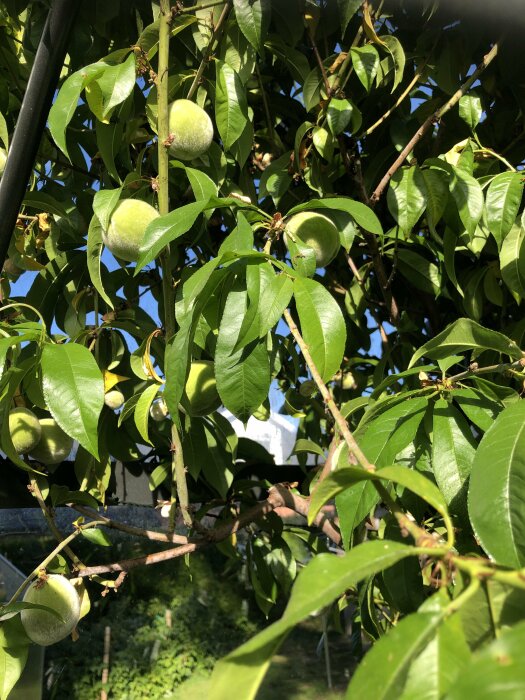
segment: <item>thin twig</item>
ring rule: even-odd
[[[226,2],[223,10],[214,28],[214,30],[209,43],[204,52],[201,62],[187,95],[187,99],[191,99],[199,86],[201,79],[215,46],[216,41],[219,39],[222,32],[224,23],[230,11],[231,7],[230,2]]]
[[[349,454],[353,455],[362,468],[370,472],[375,472],[376,468],[366,457],[358,445],[346,421],[335,403],[314,362],[307,345],[301,335],[289,311],[285,310],[283,315],[300,349],[312,375],[349,449]],[[417,545],[428,546],[437,546],[438,542],[432,535],[422,528],[404,512],[395,499],[391,497],[389,492],[383,484],[373,480],[373,484],[383,502],[396,519],[402,531],[410,534],[414,539]],[[449,532],[449,546],[452,545],[453,532]]]
[[[109,518],[87,507],[75,504],[67,504],[72,508],[87,517],[98,519],[104,527],[110,528],[136,536],[145,538],[152,541],[156,541],[180,544],[187,544],[188,538],[182,535],[178,535],[173,533],[166,533],[135,527]]]
[[[407,157],[418,143],[434,124],[438,124],[444,114],[454,107],[492,61],[497,55],[501,40],[495,43],[472,74],[461,86],[447,102],[430,116],[426,120],[409,141],[403,149],[398,157],[381,180],[374,191],[370,199],[370,205],[374,206],[382,195],[392,177],[404,163]]]
[[[356,463],[359,463],[366,471],[375,471],[375,466],[369,461],[361,450],[348,426],[348,424],[341,413],[322,378],[313,360],[308,347],[300,333],[298,328],[289,311],[285,310],[283,314],[293,336],[298,345],[311,373],[314,380],[343,437],[349,449],[351,455],[355,457]]]
[[[401,104],[410,93],[419,80],[425,69],[431,57],[438,40],[437,39],[428,55],[418,69],[413,78],[407,86],[399,96],[394,105],[387,110],[374,124],[361,134],[359,138],[370,135],[377,128],[388,119],[388,118]]]
[[[65,538],[56,525],[53,517],[45,502],[35,477],[30,480],[29,490],[36,499],[39,505],[50,531],[58,542],[63,542]],[[67,544],[62,548],[73,563],[76,568],[79,568],[83,566],[82,562],[71,548]]]

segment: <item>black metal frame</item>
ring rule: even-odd
[[[0,270],[7,256],[10,242],[38,150],[47,118],[66,53],[69,37],[81,0],[54,0],[48,15],[37,50],[11,143],[3,175],[0,180]]]

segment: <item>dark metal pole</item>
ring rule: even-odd
[[[4,172],[0,180],[0,270],[5,260],[13,231],[34,163],[65,56],[71,29],[81,0],[53,0],[40,40],[12,139]]]

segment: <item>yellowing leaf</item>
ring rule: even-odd
[[[114,387],[117,383],[128,380],[130,378],[123,376],[119,375],[111,372],[105,369],[103,373],[104,381],[104,392],[106,393]]]

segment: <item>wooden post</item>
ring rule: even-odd
[[[108,681],[109,675],[110,652],[111,636],[111,627],[106,625],[104,632],[104,647],[102,667],[102,676],[101,680],[104,687],[102,688],[100,696],[100,700],[108,700],[107,692],[105,687]]]

